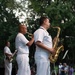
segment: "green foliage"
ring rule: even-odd
[[[13,38],[17,31],[17,29],[16,29],[19,23],[18,19],[14,17],[16,16],[12,13],[12,11],[9,12],[5,9],[7,8],[4,8],[1,4],[1,6],[0,9],[1,7],[0,12],[1,16],[0,17],[0,30],[1,32],[0,36],[0,40],[4,42],[3,43],[4,43],[5,40],[9,40],[13,39]],[[4,44],[2,44],[0,46],[3,47],[2,45]],[[2,48],[1,47],[1,49],[2,49]]]
[[[74,38],[75,40],[75,2],[72,0],[68,1],[70,0],[61,0],[63,1],[59,0],[53,0],[55,1],[49,0],[28,0],[31,2],[31,6],[30,4],[29,8],[33,9],[33,12],[36,16],[36,13],[38,17],[39,16],[45,15],[49,17],[50,18],[51,26],[59,26],[61,29],[60,37],[62,41],[63,38],[64,40],[63,44],[64,43],[65,50],[69,49],[69,51],[72,51],[71,54],[69,54],[71,58],[69,59],[74,59],[75,61],[74,56],[75,42]],[[33,24],[35,29],[36,27],[35,31],[37,28],[36,23],[37,22],[33,21],[32,26]],[[51,34],[50,30],[51,32],[52,30],[52,35],[55,35],[56,31],[53,33],[53,30],[49,29],[49,31]],[[69,36],[69,38],[66,38],[66,36]]]
[[[74,58],[75,41],[74,38],[75,40],[75,2],[72,0],[71,1],[67,0],[54,0],[54,3],[52,0],[21,0],[20,2],[16,2],[16,0],[0,0],[0,33],[1,31],[0,36],[0,49],[1,49],[0,53],[3,53],[4,44],[5,40],[7,40],[8,39],[11,43],[11,49],[13,53],[15,49],[14,46],[15,37],[18,31],[19,19],[15,17],[15,13],[14,15],[13,10],[18,9],[19,12],[21,12],[21,10],[22,10],[27,13],[27,18],[28,26],[27,24],[28,28],[28,32],[33,33],[39,26],[39,19],[35,17],[37,16],[38,17],[39,17],[43,15],[45,15],[49,17],[50,18],[51,26],[59,26],[61,29],[60,38],[61,40],[64,39],[64,46],[66,51],[67,49],[71,50],[70,59]],[[48,29],[50,30],[48,30],[50,34],[52,33],[53,38],[55,35],[56,33],[57,35],[57,30],[53,29],[55,30]],[[28,3],[29,7],[30,8],[28,8],[24,6]],[[3,58],[3,56],[0,56],[1,61]],[[28,13],[32,14],[28,17]],[[66,38],[66,36],[71,36],[68,38]],[[59,59],[61,57],[60,55]],[[0,54],[1,55],[2,55],[4,54]],[[30,1],[28,2],[26,1]]]
[[[17,30],[19,23],[19,22],[18,18],[15,17],[15,13],[14,15],[12,8],[10,11],[9,7],[13,7],[11,4],[12,3],[13,4],[13,2],[12,2],[14,0],[11,0],[11,1],[9,0],[0,0],[0,58],[1,62],[0,63],[0,68],[2,63],[3,66],[4,54],[4,50],[3,52],[5,43],[6,40],[9,40],[11,44],[11,47],[10,47],[13,53],[15,51],[14,40],[15,42],[15,37],[18,31],[18,28]],[[9,4],[9,2],[10,2],[10,3]],[[10,5],[11,5],[12,6],[10,6]]]

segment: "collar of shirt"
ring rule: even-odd
[[[18,34],[22,34],[23,35],[20,31]]]
[[[49,35],[48,31],[42,26],[40,26],[40,29],[42,29]]]
[[[42,26],[40,26],[40,29],[42,29],[46,31],[47,33],[47,30]]]

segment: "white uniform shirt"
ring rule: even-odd
[[[10,47],[5,46],[4,49],[4,53],[12,54],[9,48]],[[6,59],[6,54],[5,57]]]
[[[61,65],[59,65],[59,75],[61,72],[61,70],[63,66]]]
[[[52,39],[48,32],[47,33],[46,29],[41,26],[39,29],[34,32],[34,38],[35,42],[38,41],[40,41],[45,45],[50,48],[52,48]],[[50,52],[41,48],[37,46],[36,45],[36,49],[35,56],[39,57],[38,56],[49,58]]]
[[[62,65],[59,65],[59,69],[63,68],[62,67]]]
[[[29,42],[26,38],[22,33],[18,33],[15,40],[15,44],[16,50],[18,50],[17,54],[29,54],[29,50],[27,45],[25,45]]]

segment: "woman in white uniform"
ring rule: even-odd
[[[10,47],[10,43],[11,42],[7,41],[5,46],[4,49],[5,60],[4,58],[5,66],[5,75],[13,75],[11,74],[12,72],[12,62],[11,64],[7,58],[8,57],[12,57],[12,54],[9,47]]]
[[[34,39],[36,46],[35,58],[35,62],[37,67],[37,70],[36,75],[50,75],[50,62],[49,57],[50,53],[53,53],[54,55],[55,52],[52,46],[53,42],[52,44],[52,39],[48,32],[47,31],[47,30],[50,26],[49,19],[46,17],[41,17],[40,20],[40,25],[41,25],[39,29],[37,29],[34,33]]]
[[[24,35],[24,33],[25,35],[27,31],[27,27],[26,26],[21,24],[20,26],[19,24],[19,32],[16,37],[15,42],[15,46],[17,50],[18,50],[16,59],[17,61],[18,66],[18,70],[17,75],[31,75],[29,63],[29,48],[27,47],[31,46],[34,41],[34,38],[32,38],[29,42]]]

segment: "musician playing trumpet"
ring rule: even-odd
[[[5,66],[5,75],[11,75],[12,69],[12,63],[9,62],[9,61],[12,56],[12,55],[11,51],[9,47],[10,47],[10,42],[8,41],[6,41],[4,49],[5,60],[4,58]]]

